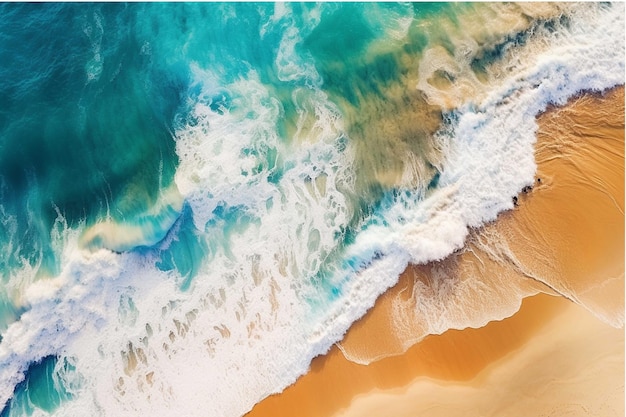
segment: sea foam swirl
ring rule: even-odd
[[[603,90],[624,82],[624,5],[584,5],[567,12],[565,21],[533,29],[524,43],[509,45],[493,65],[482,94],[447,96],[449,90],[433,89],[418,81],[408,87],[420,90],[427,104],[441,107],[442,122],[431,140],[440,157],[426,163],[415,155],[415,175],[405,175],[399,186],[370,187],[371,197],[361,198],[358,146],[351,137],[351,127],[364,120],[345,117],[354,110],[336,101],[314,53],[302,52],[302,46],[318,26],[335,15],[334,5],[297,10],[292,5],[277,5],[273,14],[260,17],[259,38],[276,38],[275,73],[268,75],[251,64],[238,67],[236,76],[197,61],[189,65],[189,84],[173,132],[179,161],[174,178],[175,189],[163,189],[152,215],[132,226],[108,220],[91,227],[65,227],[61,233],[60,274],[33,282],[23,293],[24,313],[4,331],[0,345],[0,401],[9,415],[75,415],[86,412],[93,415],[242,415],[263,398],[285,388],[306,371],[313,357],[325,353],[398,277],[408,264],[443,258],[462,246],[469,229],[495,219],[499,212],[512,208],[512,197],[533,181],[535,116],[551,103],[561,103],[583,89]],[[39,361],[56,357],[50,377],[64,399],[53,407],[19,406],[19,385]],[[409,19],[392,9],[388,35],[397,41],[411,35]],[[237,8],[221,10],[222,15],[236,19]],[[464,324],[442,323],[433,333]],[[384,47],[373,41],[372,51]],[[410,157],[402,167],[410,171]],[[410,181],[423,181],[409,188]]]

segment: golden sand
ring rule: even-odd
[[[551,416],[592,416],[615,417],[624,415],[624,339],[623,330],[604,325],[586,311],[563,298],[539,295],[525,300],[521,311],[509,320],[493,323],[479,330],[471,330],[483,346],[470,346],[471,352],[480,351],[479,365],[492,358],[501,358],[485,367],[470,380],[466,381],[428,376],[419,377],[407,384],[390,389],[376,389],[355,398],[348,408],[331,415],[338,417],[365,417],[376,416],[415,417]],[[463,352],[460,356],[468,368],[476,368],[476,358]],[[503,337],[517,337],[515,330],[521,330],[525,336],[514,342],[503,342]],[[510,327],[494,328],[492,324],[513,322]],[[449,354],[466,348],[457,346],[447,350]],[[524,344],[519,348],[507,350],[518,343]],[[530,309],[537,309],[533,314],[527,315]],[[475,341],[465,339],[462,343]]]
[[[496,222],[472,233],[465,250],[437,263],[407,269],[396,286],[380,297],[373,309],[350,329],[341,345],[348,357],[371,360],[394,354],[365,366],[347,360],[337,347],[312,362],[310,372],[280,394],[267,398],[256,406],[247,416],[449,416],[586,415],[619,416],[624,414],[624,331],[606,324],[623,325],[624,292],[624,88],[620,86],[603,97],[595,94],[581,95],[562,108],[552,108],[538,118],[540,126],[536,148],[538,172],[533,190],[520,196],[518,208],[500,216]],[[425,336],[434,329],[429,320],[412,314],[419,305],[414,288],[420,288],[420,294],[438,293],[435,274],[448,280],[458,289],[447,293],[449,308],[460,307],[459,313],[474,314],[477,323],[490,314],[518,308],[515,300],[525,297],[520,309],[512,317],[482,326]],[[492,297],[491,301],[505,299],[503,305],[489,305],[481,297]],[[539,291],[566,296],[532,295]],[[506,262],[497,261],[502,254]]]
[[[568,297],[581,303],[606,321],[623,327],[624,316],[624,87],[614,90],[603,100],[597,95],[583,95],[572,100],[567,107],[551,109],[539,117],[540,128],[536,148],[536,159],[538,164],[537,181],[532,194],[521,198],[522,210],[504,214],[497,222],[498,231],[512,246],[517,246],[515,253],[531,272]]]

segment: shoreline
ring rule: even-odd
[[[593,396],[585,396],[581,393],[614,388],[615,381],[623,381],[623,332],[624,312],[624,86],[618,86],[602,94],[582,92],[562,106],[552,106],[536,117],[539,125],[535,154],[538,166],[534,188],[519,194],[516,208],[500,214],[496,221],[472,232],[462,253],[452,255],[440,262],[408,268],[395,286],[380,297],[373,308],[350,328],[339,348],[335,345],[326,355],[314,359],[309,372],[281,393],[267,398],[256,405],[247,417],[278,416],[359,416],[376,407],[413,410],[428,410],[434,416],[453,412],[445,403],[454,399],[454,406],[463,415],[464,407],[476,407],[476,391],[481,382],[499,380],[498,389],[506,391],[506,385],[523,379],[529,385],[517,388],[529,393],[535,381],[545,379],[563,382],[553,394],[561,399],[552,401],[546,396],[533,403],[521,402],[517,413],[545,413],[558,401],[563,402],[566,415],[578,415],[567,408],[571,398],[584,398],[588,407],[608,407],[623,414],[624,386],[602,404],[596,404]],[[456,288],[472,288],[488,275],[488,296],[510,295],[506,306],[512,314],[501,311],[495,321],[462,330],[449,330],[440,335],[426,335],[432,330],[415,316],[415,285],[421,285],[422,290],[436,287],[432,274],[442,271],[453,277]],[[568,361],[551,369],[515,368],[522,358],[544,358],[549,366],[549,350],[541,351],[552,343],[566,344],[568,340],[577,342],[567,353]],[[587,370],[590,381],[571,382],[566,370],[575,368]],[[481,400],[483,416],[491,412],[488,389]],[[604,355],[593,350],[596,345],[622,346]],[[466,299],[468,293],[461,291],[447,301],[453,306]],[[460,312],[473,311],[485,302],[479,300],[460,307]],[[351,362],[346,357],[376,359],[367,366]],[[593,351],[600,362],[590,363],[584,353]],[[578,338],[575,327],[580,324],[584,331]],[[508,261],[501,263],[492,261],[500,255]],[[483,312],[493,320],[493,311]],[[523,374],[511,373],[514,368]]]
[[[561,297],[553,297],[542,294],[525,299],[521,311],[510,319],[495,323],[513,322],[514,317],[522,327],[526,315],[540,304],[542,309],[553,310],[522,346],[512,350],[482,369],[471,380],[459,381],[419,376],[407,384],[391,389],[374,389],[354,397],[349,407],[338,411],[332,417],[364,417],[383,413],[397,417],[470,417],[516,415],[548,415],[581,416],[594,415],[619,416],[624,414],[624,339],[622,331],[601,323],[582,308]],[[595,343],[600,339],[607,344]]]

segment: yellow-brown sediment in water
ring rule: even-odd
[[[435,173],[434,166],[440,164],[441,155],[432,138],[441,123],[441,111],[438,107],[429,105],[418,91],[399,85],[387,89],[388,95],[384,101],[376,100],[364,100],[357,111],[358,114],[350,128],[350,137],[356,141],[356,170],[360,173],[371,173],[371,177],[359,175],[358,190],[370,185],[369,180],[386,188],[397,186],[426,185]]]
[[[444,17],[440,19],[423,22],[418,31],[427,33],[429,38],[428,45],[420,55],[411,55],[404,57],[417,72],[411,75],[417,88],[424,93],[429,104],[448,110],[458,108],[470,100],[476,103],[481,101],[504,78],[508,77],[514,69],[530,65],[541,50],[547,48],[547,43],[541,41],[533,42],[533,35],[528,38],[529,43],[523,48],[510,48],[510,52],[514,51],[514,56],[507,58],[507,51],[493,52],[508,39],[527,30],[539,20],[557,19],[568,9],[572,8],[572,4],[560,3],[546,3],[529,5],[522,3],[464,3],[456,6],[460,14],[454,18]],[[493,56],[502,53],[501,59],[493,60]]]
[[[508,319],[492,322],[478,329],[451,330],[439,335],[429,335],[400,355],[388,357],[366,366],[347,361],[337,347],[312,362],[311,371],[282,393],[259,403],[247,416],[365,416],[376,415],[413,416],[590,415],[617,416],[624,414],[624,331],[604,323],[623,324],[624,300],[624,87],[619,87],[604,95],[582,94],[563,108],[552,108],[538,118],[540,126],[536,148],[537,180],[532,190],[519,196],[519,206],[471,236],[465,250],[440,262],[408,269],[395,287],[383,295],[369,313],[352,327],[341,347],[355,357],[377,357],[402,352],[408,343],[424,335],[430,324],[422,317],[410,316],[411,308],[397,309],[397,305],[418,306],[421,300],[414,299],[415,288],[436,289],[436,272],[458,286],[481,285],[488,295],[507,279],[519,289],[518,297],[541,291],[564,294],[578,305],[561,296],[541,294],[525,298],[519,311]],[[471,315],[484,306],[451,291],[454,303],[465,302],[459,308]],[[407,332],[397,332],[403,325]]]
[[[531,8],[523,4],[481,4],[457,4],[437,18],[414,21],[405,41],[395,41],[388,51],[380,43],[366,51],[358,61],[353,59],[349,63],[337,62],[333,65],[337,78],[345,78],[345,90],[329,93],[341,110],[344,123],[355,153],[356,193],[364,199],[370,192],[395,187],[426,187],[441,164],[442,156],[433,134],[441,127],[442,111],[460,107],[470,100],[478,102],[511,71],[546,46],[540,42],[528,49],[523,59],[515,61],[504,57],[483,63],[484,69],[471,65],[511,37],[525,31],[538,19],[556,18],[570,5],[546,4]],[[390,70],[394,76],[389,79]]]

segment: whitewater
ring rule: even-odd
[[[283,390],[306,372],[312,359],[327,352],[398,278],[408,265],[441,259],[461,248],[471,228],[477,228],[513,207],[513,197],[534,181],[535,117],[551,104],[562,104],[583,90],[602,91],[624,83],[624,4],[503,5],[495,4],[425,6],[398,4],[321,4],[301,6],[288,4],[163,4],[89,5],[86,11],[73,4],[54,5],[54,21],[74,20],[78,44],[58,41],[50,50],[41,80],[58,75],[54,67],[66,65],[53,52],[62,45],[81,48],[70,84],[56,83],[54,89],[79,91],[79,98],[67,104],[76,135],[95,156],[79,155],[71,173],[33,168],[24,174],[3,154],[1,206],[2,277],[0,293],[0,401],[3,416],[147,415],[242,416],[266,396]],[[61,129],[64,111],[47,102],[41,105],[58,118],[9,120],[39,110],[26,102],[41,82],[8,77],[2,87],[2,153],[8,155],[24,144],[10,135],[29,125],[35,132]],[[469,315],[464,323],[432,317],[432,333],[482,324],[512,315],[520,305],[504,302],[489,317]],[[4,4],[7,20],[0,28],[0,41],[22,26],[24,17],[40,12],[31,6]],[[54,151],[36,143],[25,159],[73,152],[55,136]],[[108,118],[97,136],[89,123],[96,109]],[[68,189],[97,167],[98,172],[71,196]],[[106,42],[122,42],[136,36],[131,53]],[[623,326],[623,316],[610,317],[594,312],[613,326]],[[152,115],[131,128],[134,112]],[[149,131],[163,142],[140,138]],[[38,45],[56,42],[43,34]],[[158,100],[139,100],[145,93]]]

